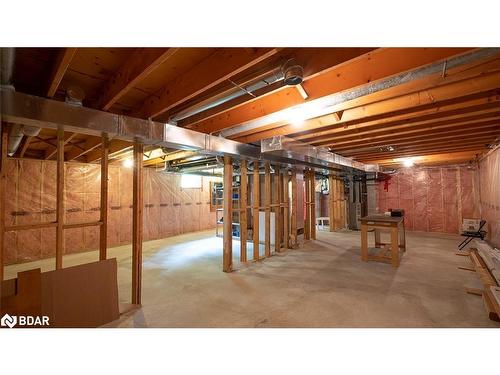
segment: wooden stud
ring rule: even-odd
[[[398,226],[396,225],[391,227],[391,263],[393,267],[398,267],[399,265],[399,250],[398,237],[399,239],[398,230]]]
[[[292,247],[296,247],[298,244],[298,240],[297,217],[297,203],[298,205],[297,198],[297,172],[293,168],[291,178],[291,217],[290,221],[291,227],[291,233]]]
[[[59,126],[57,133],[57,164],[56,187],[56,219],[57,223],[56,232],[56,269],[61,269],[62,265],[64,246],[64,236],[63,236],[65,209],[64,184],[64,132],[63,128]]]
[[[310,218],[311,227],[310,231],[311,237],[312,240],[316,240],[316,202],[315,181],[315,174],[314,170],[310,170],[310,210],[311,220]]]
[[[133,215],[132,248],[132,304],[141,304],[142,272],[142,251],[143,229],[143,208],[144,204],[143,197],[143,152],[144,146],[137,139],[134,143],[133,150],[134,163],[133,168]]]
[[[283,181],[282,185],[283,191],[283,200],[284,204],[283,215],[283,228],[284,248],[290,248],[290,210],[289,189],[289,185],[288,183],[289,179],[288,175],[288,171],[285,169],[282,177]]]
[[[232,196],[233,166],[231,157],[227,156],[224,156],[224,166],[223,211],[223,272],[232,272]]]
[[[240,206],[241,211],[240,216],[240,262],[247,262],[247,241],[248,233],[247,235],[248,221],[248,211],[247,207],[248,201],[248,174],[247,163],[246,159],[241,161],[240,176],[241,183]]]
[[[265,173],[264,186],[265,194],[264,198],[265,202],[264,201],[265,209],[265,253],[266,257],[271,257],[271,232],[270,228],[271,198],[271,181],[270,166],[269,162],[265,162]]]
[[[6,178],[6,164],[7,158],[8,136],[8,130],[6,124],[0,124],[1,128],[1,139],[0,162],[0,285],[3,280],[4,274],[4,249],[5,245],[4,241],[5,237],[5,200]]]
[[[282,239],[281,234],[282,230],[282,217],[281,213],[282,211],[281,204],[282,198],[281,200],[282,193],[280,169],[279,165],[275,165],[274,182],[274,191],[273,189],[274,197],[274,202],[279,205],[274,208],[275,214],[275,251],[280,253],[281,249],[281,245]]]
[[[252,189],[253,211],[253,260],[256,261],[260,259],[259,250],[260,245],[259,236],[259,217],[260,195],[260,182],[259,165],[259,161],[253,161],[253,185]]]
[[[368,261],[368,247],[367,234],[368,236],[367,230],[367,226],[363,221],[361,224],[361,260],[364,261]]]
[[[100,242],[99,259],[103,260],[107,259],[107,227],[108,205],[108,163],[109,141],[108,135],[105,133],[103,133],[102,138],[102,142],[101,149],[102,153],[101,158],[101,176],[100,199],[100,221],[102,224],[100,227]]]
[[[333,175],[329,175],[328,179],[329,183],[329,194],[328,198],[329,216],[329,228],[330,232],[334,231],[335,229],[335,217],[334,213],[335,197],[335,180]]]
[[[308,170],[304,171],[305,193],[305,207],[306,213],[305,211],[304,233],[304,239],[306,240],[310,240],[311,236],[311,208],[310,195],[311,197],[310,188],[310,172],[311,171]]]

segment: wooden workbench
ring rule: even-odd
[[[404,252],[406,249],[404,221],[404,217],[394,217],[383,215],[369,215],[359,219],[361,223],[361,259],[364,261],[372,260],[390,263],[394,267],[399,267],[400,249]],[[369,254],[368,249],[368,232],[372,230],[373,229],[375,237],[375,247],[381,249],[378,254],[374,255]],[[390,230],[391,236],[391,241],[389,244],[380,242],[380,229]]]

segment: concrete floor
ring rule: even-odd
[[[390,265],[376,262],[361,262],[359,254],[359,232],[335,232],[319,231],[317,241],[306,242],[300,249],[290,250],[260,262],[243,265],[238,262],[239,242],[234,240],[233,250],[236,271],[227,275],[221,271],[222,239],[214,236],[212,231],[205,231],[144,243],[142,308],[124,315],[117,321],[110,323],[107,327],[500,327],[487,318],[481,297],[465,294],[464,287],[481,287],[475,273],[456,269],[468,263],[466,258],[454,255],[456,245],[462,240],[457,236],[411,232],[407,234],[407,250],[398,269],[393,269]],[[120,300],[127,303],[130,299],[130,279],[131,252],[130,245],[109,249],[109,257],[117,256]],[[53,269],[53,259],[6,267],[6,278],[14,277],[17,271],[41,266],[45,270]],[[97,260],[97,251],[65,256],[63,265],[67,266]],[[249,242],[249,260],[253,247]]]

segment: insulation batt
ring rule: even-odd
[[[152,240],[215,227],[215,213],[210,211],[210,178],[202,177],[202,189],[181,189],[180,175],[159,173],[149,168],[144,168],[144,241]],[[5,217],[7,226],[55,221],[56,197],[56,162],[50,161],[8,159],[6,170],[7,177],[6,206]],[[77,163],[70,162],[65,165],[65,223],[93,222],[98,221],[100,216],[100,165]],[[131,244],[132,232],[132,170],[121,166],[109,166],[108,201],[108,247]],[[55,228],[38,229],[6,233],[5,246],[5,263],[10,264],[36,260],[55,256]],[[98,249],[99,243],[99,226],[69,229],[64,231],[64,253],[68,254]]]

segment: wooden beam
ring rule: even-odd
[[[302,84],[309,95],[309,101],[352,88],[427,64],[459,54],[464,53],[470,50],[465,48],[381,48],[363,55],[349,62],[330,67],[323,73],[319,73]],[[303,99],[294,87],[288,87],[244,104],[199,123],[192,129],[208,133],[218,131],[259,118],[264,114],[268,114],[282,110],[295,105],[303,103]]]
[[[279,49],[258,48],[251,51],[240,49],[221,48],[216,51],[210,56],[184,74],[179,76],[163,88],[162,93],[158,96],[151,96],[145,100],[140,113],[141,117],[148,118],[153,118],[189,100],[241,72],[269,58],[277,53]]]
[[[275,252],[281,252],[281,228],[282,224],[281,211],[281,196],[282,194],[280,168],[278,164],[274,167],[275,171],[273,178],[274,179],[273,190],[273,203],[278,205],[274,207],[275,217]]]
[[[306,240],[310,240],[311,238],[311,205],[310,198],[311,194],[310,191],[311,187],[310,180],[310,173],[309,169],[304,171],[305,194],[305,207],[306,213],[305,211],[304,234],[304,239]]]
[[[259,161],[257,160],[253,162],[253,173],[252,190],[253,212],[253,260],[255,261],[259,260],[260,256],[260,252],[259,250],[260,246],[259,233],[259,218],[260,196],[260,182],[259,165]]]
[[[56,219],[57,223],[56,232],[56,269],[61,269],[62,265],[64,248],[64,236],[63,229],[64,231],[65,204],[64,181],[65,177],[64,170],[64,131],[62,127],[59,127],[57,131],[57,158],[56,189]]]
[[[240,200],[240,207],[241,211],[240,216],[240,262],[247,262],[247,239],[248,235],[247,231],[248,225],[248,211],[247,207],[248,201],[248,174],[247,163],[246,159],[241,161],[240,176],[241,181],[240,185],[241,189]]]
[[[365,155],[362,157],[353,158],[364,163],[368,163],[368,161],[373,161],[377,164],[377,160],[393,159],[397,158],[418,157],[425,157],[429,155],[446,154],[453,152],[464,151],[475,151],[480,154],[486,151],[486,147],[483,144],[479,145],[471,145],[464,147],[457,147],[442,149],[443,148],[435,149],[420,149],[416,150],[414,149],[398,153],[389,154],[369,155]]]
[[[108,220],[107,222],[108,212],[108,164],[109,142],[109,138],[107,133],[103,133],[102,138],[101,153],[102,151],[101,160],[101,173],[100,196],[100,221],[103,223],[100,227],[100,236],[99,259],[103,260],[107,259],[107,228]]]
[[[141,304],[142,274],[142,252],[143,230],[143,209],[144,205],[143,194],[143,167],[142,163],[143,159],[143,144],[136,140],[133,147],[133,155],[134,159],[133,170],[133,205],[132,252],[132,304]]]
[[[476,153],[479,151],[475,150],[469,151],[463,151],[453,152],[438,154],[430,154],[423,156],[419,156],[415,158],[415,163],[418,165],[424,165],[436,163],[451,162],[460,162],[469,161],[475,159]],[[397,165],[402,164],[403,160],[396,158],[387,158],[385,159],[375,159],[365,161],[368,163],[377,163],[377,162],[381,165]]]
[[[30,145],[34,138],[35,137],[29,136],[25,136],[24,139],[22,146],[20,149],[19,156],[20,158],[24,157],[24,155],[29,148]]]
[[[298,200],[297,193],[297,173],[295,169],[292,169],[291,180],[291,220],[290,218],[292,247],[298,246],[298,238],[297,217],[297,203],[298,205],[297,198]]]
[[[55,65],[54,65],[49,83],[49,87],[47,91],[47,97],[52,98],[55,94],[59,85],[63,78],[65,73],[69,66],[78,48],[62,48],[57,57]]]
[[[311,224],[311,228],[310,232],[311,238],[312,240],[316,240],[316,203],[315,182],[315,173],[313,168],[310,172],[310,211],[311,219],[310,217]]]
[[[476,77],[434,87],[427,88],[422,91],[410,92],[403,95],[387,98],[390,89],[366,95],[361,98],[338,104],[332,107],[332,111],[344,110],[342,118],[343,122],[372,118],[411,112],[431,106],[460,97],[477,94],[495,89],[500,85],[500,71],[476,76]],[[254,133],[243,137],[231,137],[240,142],[249,143],[279,135],[286,136],[297,132],[297,126],[292,124],[262,131],[255,129]],[[304,121],[300,128],[301,132],[320,129],[326,126],[324,122],[312,119]],[[361,101],[366,101],[366,104],[358,105]],[[403,84],[402,87],[409,84]]]
[[[129,142],[117,139],[114,139],[109,141],[109,156],[110,156],[116,153],[122,152],[133,147],[133,145]],[[87,163],[91,163],[100,160],[101,156],[101,151],[96,147],[89,152],[86,152],[86,159],[85,157]]]
[[[66,159],[67,161],[71,161],[81,157],[98,148],[102,143],[102,142],[101,138],[97,137],[89,137],[85,142],[85,143],[81,149],[79,148],[74,147],[67,153],[66,154]],[[64,143],[63,141],[63,145],[64,147]]]
[[[271,231],[270,227],[271,199],[271,181],[270,166],[269,162],[265,162],[264,188],[264,193],[265,221],[265,256],[270,258],[271,254]]]
[[[228,156],[224,156],[224,174],[223,197],[223,272],[232,272],[232,218],[233,214],[232,205],[232,195],[233,170],[232,159]]]
[[[57,152],[57,147],[52,147],[52,149],[49,149],[45,151],[45,159],[47,160],[53,157]],[[76,135],[77,137],[77,133],[68,133],[65,135],[64,146],[68,144]],[[22,157],[21,154],[20,157]]]
[[[106,85],[101,91],[102,93],[98,101],[97,108],[108,110],[125,94],[155,70],[178,52],[180,48],[136,48],[132,55],[125,62],[106,84]]]
[[[0,134],[1,139],[0,140],[0,285],[4,278],[4,268],[5,246],[5,205],[6,183],[6,166],[8,147],[8,128],[6,124],[0,122],[1,129]]]

